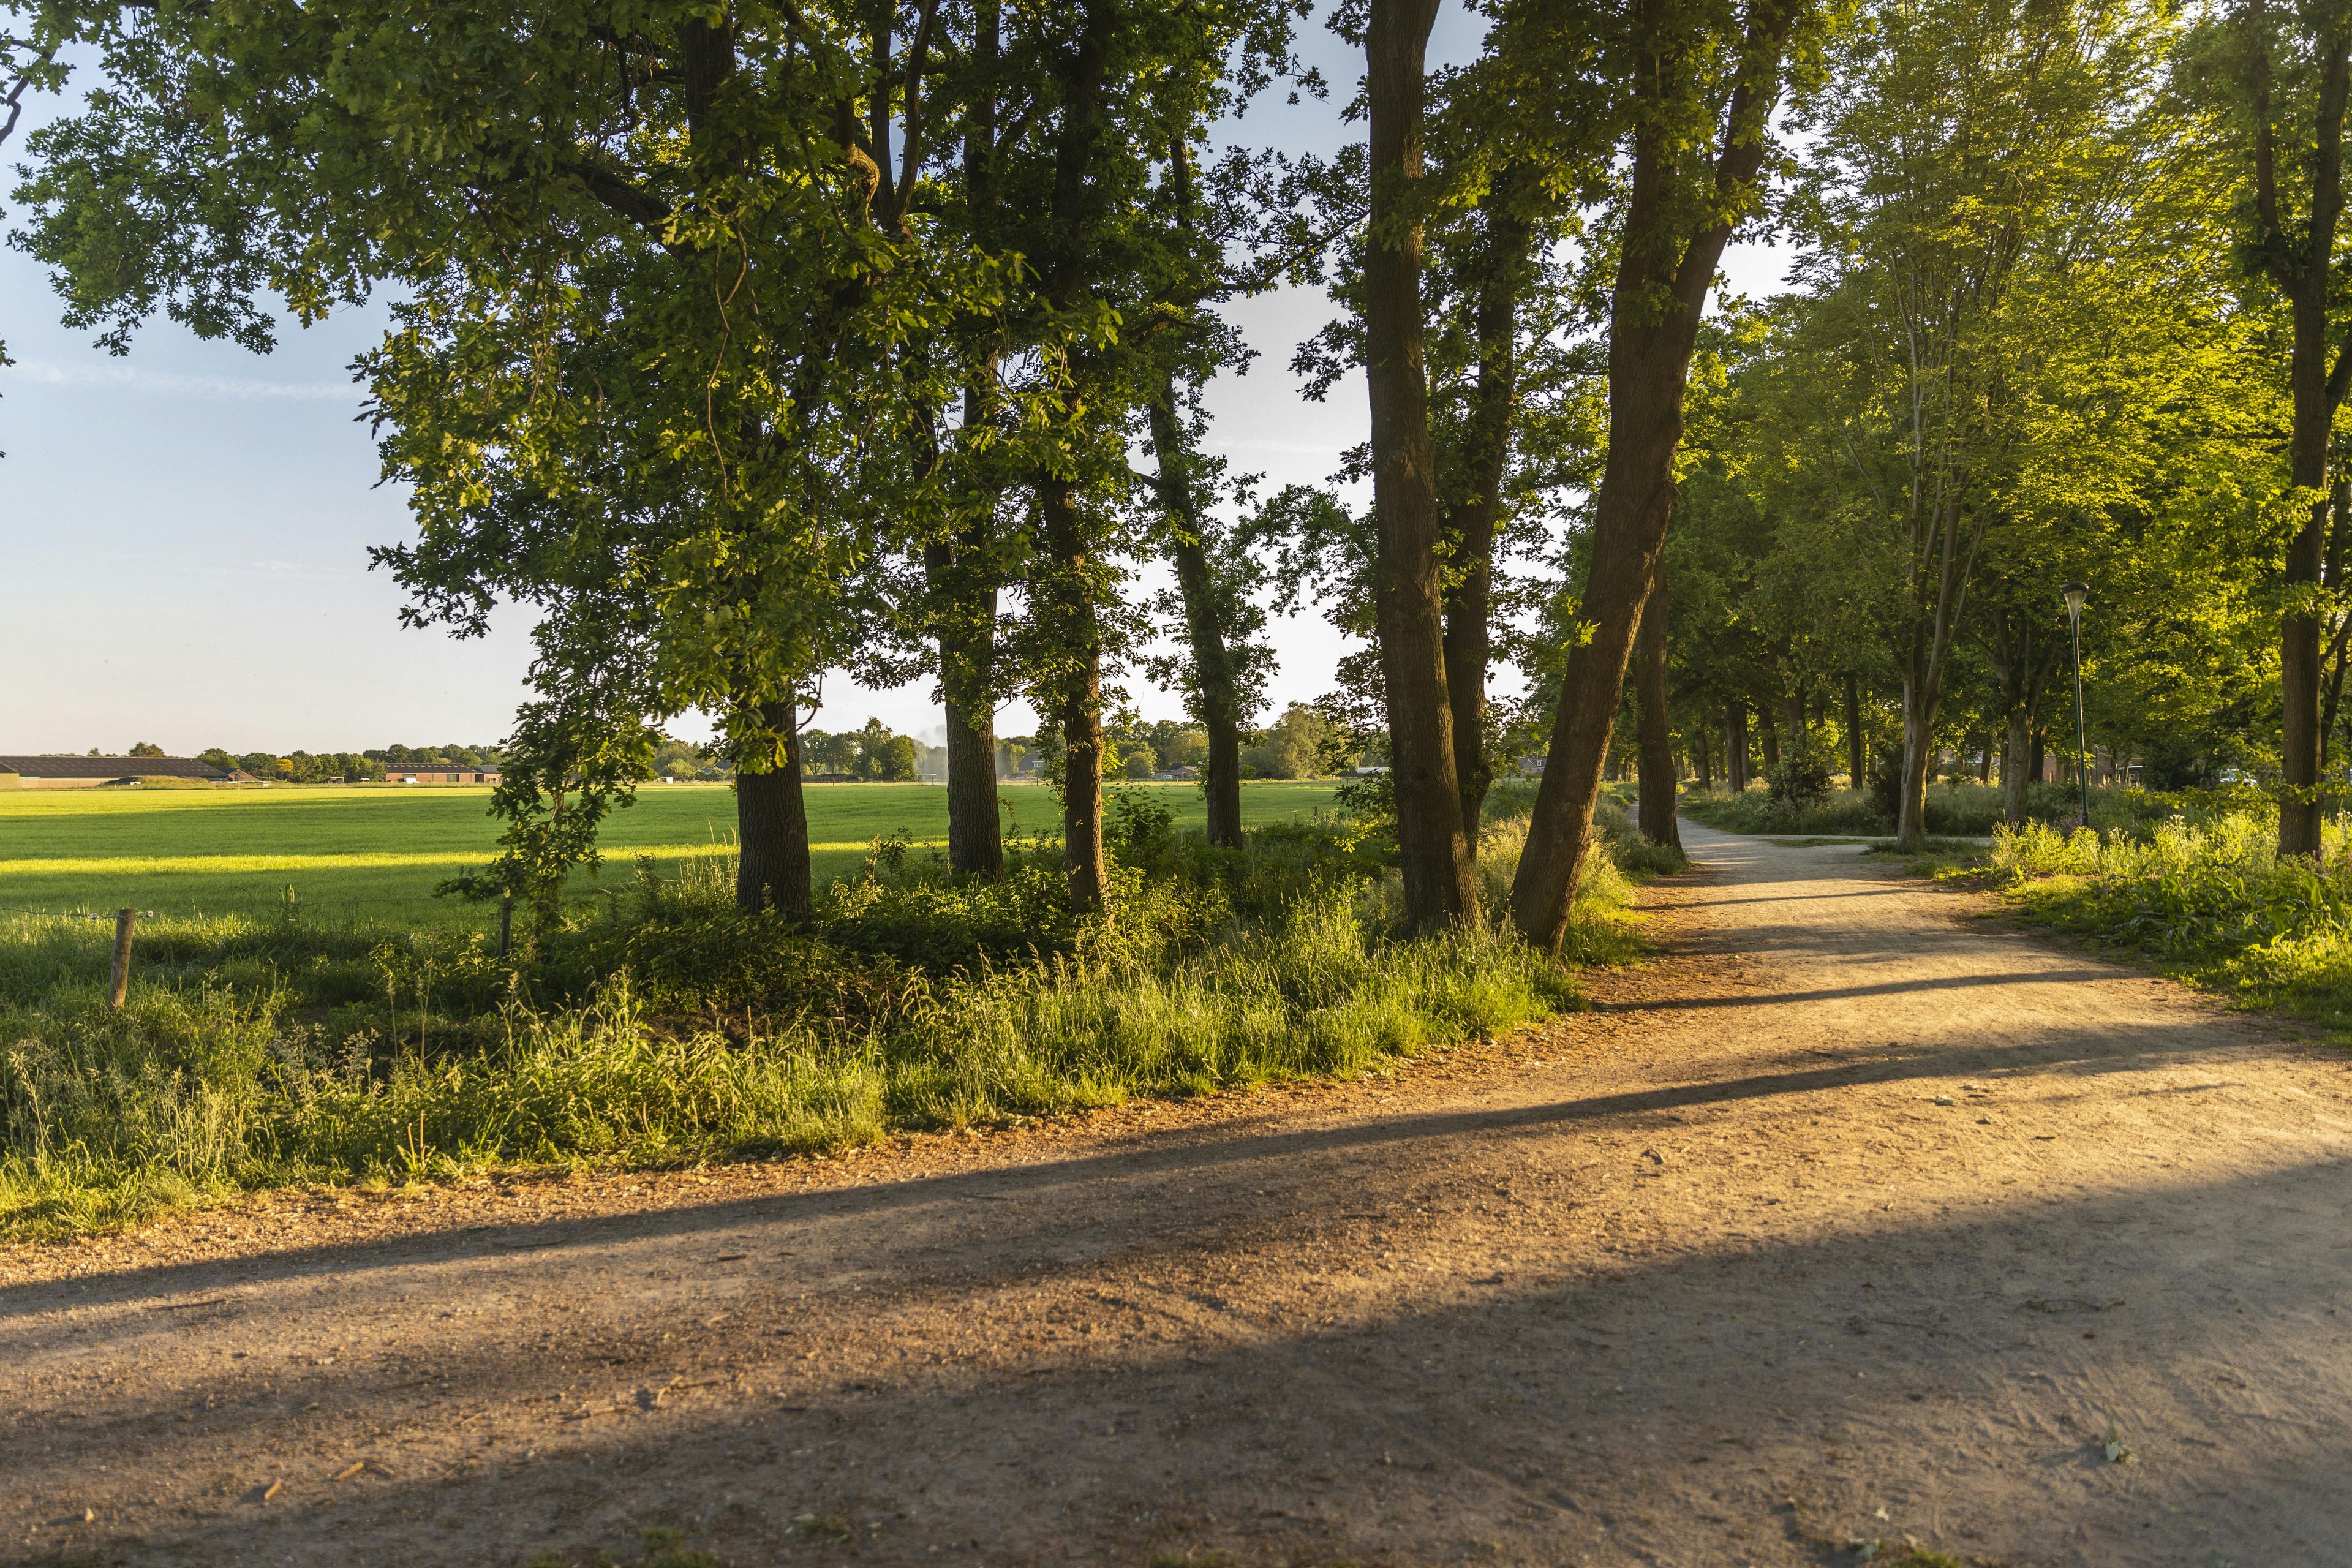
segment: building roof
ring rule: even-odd
[[[227,780],[230,773],[201,759],[112,756],[0,756],[0,773],[41,778],[67,778],[181,777],[214,781]]]

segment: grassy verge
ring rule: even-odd
[[[1998,835],[1986,866],[2007,904],[2030,923],[2084,938],[2132,953],[2160,972],[2252,1005],[2311,1019],[2338,1033],[2352,1031],[2352,820],[2339,816],[2326,826],[2324,855],[2315,862],[2276,856],[2274,814],[2233,810],[2203,820],[2176,819],[2138,838],[2077,831],[2068,836],[2040,825]]]
[[[1358,1075],[1434,1044],[1496,1034],[1577,1002],[1572,975],[1493,927],[1418,940],[1397,934],[1397,885],[1378,847],[1343,823],[1267,826],[1236,853],[1182,837],[1146,808],[1121,817],[1119,895],[1110,921],[1077,921],[1061,906],[1055,847],[1027,846],[1001,883],[960,884],[896,841],[827,893],[813,932],[735,914],[725,856],[654,868],[498,960],[479,932],[244,916],[160,921],[148,929],[129,1006],[110,1014],[100,996],[107,927],[22,915],[0,921],[0,1237],[102,1228],[259,1186],[308,1183],[403,1184],[511,1167],[674,1164],[839,1147],[888,1132],[1066,1113],[1141,1094],[1201,1094],[1288,1078]],[[1571,962],[1613,963],[1632,955],[1625,873],[1604,858],[1580,898]],[[1491,825],[1481,854],[1487,895],[1499,909],[1525,827]]]

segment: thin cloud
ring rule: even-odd
[[[127,365],[62,364],[40,360],[25,360],[11,367],[14,377],[42,384],[105,386],[159,395],[241,399],[355,402],[359,393],[352,384],[301,384],[184,374]]]

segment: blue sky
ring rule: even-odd
[[[0,376],[0,622],[8,627],[0,676],[0,752],[125,748],[143,739],[181,755],[205,747],[312,751],[496,740],[507,731],[530,651],[525,620],[509,615],[483,640],[401,628],[397,586],[367,568],[367,547],[409,536],[403,494],[377,485],[378,467],[348,365],[382,331],[380,309],[346,311],[307,331],[287,323],[275,353],[260,357],[159,321],[140,332],[128,357],[112,358],[61,326],[44,269],[13,249],[0,252],[0,335],[17,364]],[[1240,303],[1233,313],[1261,355],[1252,373],[1212,386],[1213,447],[1272,484],[1322,481],[1369,426],[1360,379],[1340,385],[1322,405],[1304,401],[1287,368],[1292,348],[1329,313],[1320,294],[1287,292]],[[1232,129],[1236,139],[1327,153],[1350,138],[1339,104],[1361,59],[1319,32],[1313,51],[1337,90],[1326,102],[1262,103]],[[1282,668],[1270,689],[1275,707],[1326,691],[1342,644],[1312,612],[1274,626]],[[931,739],[940,721],[924,686],[866,693],[834,677],[819,727],[857,727],[869,716]],[[1475,48],[1475,23],[1452,4],[1441,15],[1433,58],[1464,58]],[[1778,280],[1778,258],[1750,247],[1727,264],[1735,284],[1751,289]],[[1146,717],[1178,716],[1181,704],[1132,676],[1127,685]],[[55,100],[34,106],[4,156],[21,163],[24,132],[61,110]],[[1023,732],[1034,721],[1022,707],[1001,716],[1000,732]]]

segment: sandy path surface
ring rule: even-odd
[[[650,1527],[728,1561],[1010,1563],[1820,1564],[1856,1536],[2013,1564],[2347,1564],[2352,1554],[2352,1061],[2148,980],[1976,919],[1974,900],[1893,877],[1843,847],[1788,850],[1691,829],[1707,872],[1653,889],[1667,957],[1604,984],[1595,1012],[1381,1081],[1130,1112],[1045,1137],[925,1140],[867,1159],[655,1178],[511,1184],[405,1203],[289,1199],[93,1244],[0,1253],[0,1561],[480,1564],[637,1556]],[[2109,1423],[2135,1458],[2108,1460]]]

